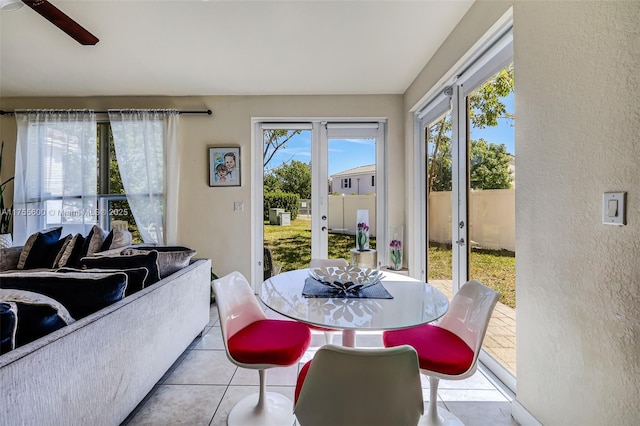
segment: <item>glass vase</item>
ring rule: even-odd
[[[389,246],[389,268],[392,270],[401,270],[403,261],[403,227],[397,227],[390,229],[389,235],[391,239]]]
[[[368,210],[356,210],[356,249],[359,251],[365,251],[369,250],[369,219]]]

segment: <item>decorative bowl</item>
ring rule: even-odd
[[[351,292],[356,292],[365,288],[373,285],[380,281],[383,277],[382,273],[378,270],[373,268],[361,268],[353,266],[348,266],[344,267],[340,266],[338,267],[323,267],[311,268],[309,271],[310,276],[316,280],[328,286],[342,291]]]

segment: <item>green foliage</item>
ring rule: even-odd
[[[0,183],[0,234],[6,234],[10,233],[11,212],[12,208],[6,209],[3,194],[5,186],[15,178],[13,176]],[[2,169],[2,164],[4,145],[4,141],[0,146],[0,172]]]
[[[298,194],[278,192],[266,193],[264,193],[263,216],[264,220],[269,220],[269,209],[274,208],[281,208],[291,213],[291,220],[295,220],[297,218],[299,211],[300,198]]]
[[[469,95],[469,107],[468,111],[470,123],[476,128],[494,127],[498,125],[498,119],[514,120],[514,116],[506,111],[506,106],[501,100],[514,91],[514,66],[510,64]],[[508,164],[511,158],[506,151],[506,146],[489,143],[481,139],[477,141],[471,140],[470,164],[471,185],[472,189],[503,189],[510,188],[513,178],[508,168]],[[451,115],[448,114],[426,129],[426,138],[429,148],[429,152],[427,168],[428,172],[428,191],[450,191],[452,183],[451,132]]]
[[[311,198],[311,168],[310,164],[294,160],[287,164],[283,164],[274,170],[269,174],[265,176],[265,181],[277,191],[298,194],[299,198],[303,199],[307,199]]]
[[[273,174],[272,173],[264,175],[263,186],[263,190],[266,194],[266,192],[282,192],[282,182]]]
[[[119,194],[125,195],[124,188],[118,166],[113,135],[109,125],[108,138],[108,149],[109,153],[108,164],[109,168],[108,173],[109,179],[108,188],[99,188],[98,193]],[[131,232],[134,244],[143,242],[140,234],[131,209],[127,200],[113,200],[109,202],[110,211],[124,214],[111,214],[111,220],[121,220],[127,222],[129,231]],[[101,140],[99,136],[97,146],[99,159],[100,153],[100,146]]]
[[[512,157],[507,153],[505,144],[489,143],[483,139],[471,141],[470,166],[471,189],[507,189],[511,187],[513,176],[509,166]],[[438,156],[434,165],[433,158],[429,156],[428,165],[430,173],[432,191],[452,191],[452,175],[451,142],[449,137],[443,136],[440,145]]]
[[[471,121],[476,128],[494,127],[498,125],[498,119],[501,118],[513,119],[513,115],[506,112],[506,108],[500,99],[509,95],[514,89],[514,71],[513,62],[508,66],[499,72],[469,96],[469,114]]]
[[[513,180],[512,173],[509,167],[511,156],[506,152],[506,148],[504,144],[497,144],[489,143],[483,139],[471,141],[470,175],[471,189],[509,189]]]
[[[446,126],[451,127],[451,122],[443,119],[436,126],[432,126],[429,130],[431,134],[429,140],[438,140],[438,147],[428,158],[429,184],[430,191],[451,191],[452,187],[452,168],[451,145],[451,141],[450,137],[443,134],[441,129]],[[434,129],[437,134],[433,135]]]

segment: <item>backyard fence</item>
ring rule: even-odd
[[[505,249],[511,251],[515,251],[515,189],[506,189],[504,190],[471,190],[469,201],[469,221],[470,237],[472,246],[495,250]],[[328,206],[328,225],[330,232],[355,235],[356,225],[356,210],[361,209],[369,210],[370,236],[376,236],[376,195],[330,195]],[[452,227],[451,218],[451,191],[431,192],[429,199],[429,218],[428,229],[430,241],[445,244],[451,244]]]

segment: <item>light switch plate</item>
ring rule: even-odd
[[[626,225],[626,192],[608,192],[603,194],[602,218],[603,224],[614,225]]]
[[[234,202],[234,211],[237,212],[243,212],[244,210],[244,202]]]

